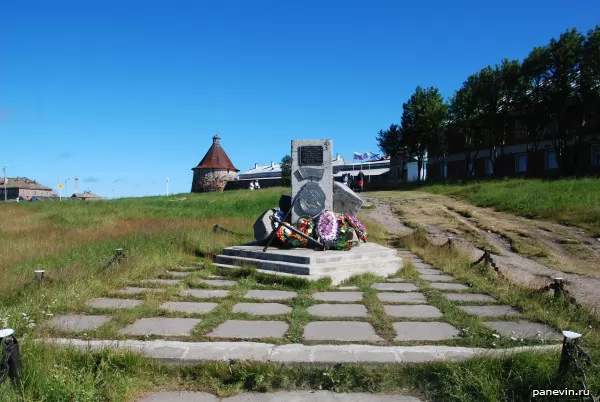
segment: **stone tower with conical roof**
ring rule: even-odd
[[[213,138],[213,144],[199,164],[191,170],[194,170],[192,186],[192,192],[200,192],[223,191],[228,180],[235,180],[238,170],[232,163],[220,144],[220,137],[216,134]]]

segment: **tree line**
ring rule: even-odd
[[[494,176],[502,172],[502,158],[507,141],[507,129],[511,116],[517,116],[523,123],[523,134],[526,139],[528,152],[536,153],[541,140],[550,140],[556,153],[556,161],[562,174],[574,174],[577,163],[577,153],[566,152],[571,145],[576,149],[585,142],[584,136],[590,132],[590,122],[600,116],[600,25],[583,34],[574,28],[566,31],[557,39],[552,38],[548,44],[533,49],[523,61],[503,59],[500,64],[488,66],[469,76],[447,102],[435,87],[423,88],[419,86],[404,105],[400,124],[392,124],[388,129],[379,131],[377,138],[380,149],[395,159],[405,161],[409,157],[417,159],[420,178],[426,155],[434,154],[441,164],[450,149],[464,152],[466,175],[475,176],[475,162],[481,149],[489,149],[492,172]]]

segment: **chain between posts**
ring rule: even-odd
[[[217,224],[216,223],[213,227],[213,233],[217,234],[217,231],[221,231],[227,233],[239,236],[247,236],[246,234],[240,233],[235,232],[222,227]]]
[[[499,276],[504,277],[504,276],[493,259],[491,255],[491,253],[489,249],[483,249],[484,253],[478,260],[471,264],[471,267],[474,267],[479,264],[483,262],[485,267],[486,266],[492,266]]]
[[[124,259],[126,258],[122,248],[117,248],[116,250],[115,248],[115,253],[111,259],[107,262],[106,268],[108,268],[114,264],[115,263],[119,263]]]
[[[554,298],[560,298],[565,297],[569,302],[574,302],[576,301],[574,297],[570,295],[567,289],[566,291],[563,278],[553,278],[554,282],[546,286],[539,288],[537,291],[541,293],[547,292],[554,289]]]
[[[585,391],[584,395],[581,395],[581,400],[585,402],[585,396],[588,396],[592,402],[596,402],[597,400],[595,396],[590,391],[587,384],[587,375],[584,366],[593,366],[592,360],[588,353],[583,349],[579,343],[579,339],[581,338],[581,334],[569,331],[563,331],[563,335],[564,337],[558,373],[561,376],[572,374],[579,382],[583,391]],[[575,370],[570,370],[573,366]]]
[[[17,340],[11,332],[10,334],[0,339],[1,344],[2,360],[0,360],[0,386],[4,383],[9,376],[13,383],[19,381],[21,372],[21,363],[19,345]]]

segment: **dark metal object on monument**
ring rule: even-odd
[[[14,384],[20,380],[21,370],[21,363],[19,345],[17,340],[14,336],[14,331],[11,329],[4,329],[0,331],[1,354],[0,359],[0,385],[9,377]]]
[[[291,203],[292,201],[291,196],[287,195],[282,195],[279,200],[279,208],[282,213],[287,214],[291,209]]]
[[[316,182],[310,181],[304,186],[298,195],[300,199],[300,207],[304,213],[314,217],[323,211],[325,207],[325,202],[326,196],[322,189]]]
[[[322,166],[324,161],[323,154],[323,146],[302,146],[297,149],[299,149],[299,166]]]
[[[284,222],[287,222],[290,218],[290,216],[294,207],[294,206],[298,200],[300,195],[299,193],[296,197],[292,202],[288,211],[285,215],[283,219]],[[269,236],[268,239],[267,243],[264,248],[263,251],[265,253],[270,246],[272,242],[275,237],[277,230],[273,230]]]

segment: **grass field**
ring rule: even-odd
[[[17,387],[7,383],[0,385],[0,401],[129,401],[151,390],[184,389],[212,391],[221,395],[231,395],[243,390],[265,391],[273,389],[327,389],[337,391],[370,391],[391,392],[408,390],[432,399],[445,401],[528,400],[532,389],[576,387],[574,378],[557,377],[558,353],[531,354],[527,353],[499,358],[480,358],[460,363],[362,366],[350,364],[338,365],[276,365],[253,363],[209,363],[190,366],[165,365],[128,352],[107,351],[86,353],[65,349],[55,349],[32,340],[45,334],[42,323],[52,314],[72,311],[89,298],[98,296],[127,282],[157,275],[168,268],[210,261],[210,257],[226,246],[252,240],[252,224],[259,214],[275,205],[286,189],[276,188],[257,192],[239,191],[217,194],[186,195],[95,202],[29,203],[0,205],[0,248],[11,251],[0,254],[0,325],[15,328],[22,345],[24,380]],[[455,275],[461,282],[470,283],[499,298],[501,302],[526,308],[528,319],[545,321],[559,328],[567,328],[585,333],[584,340],[595,362],[600,362],[600,320],[582,307],[523,289],[489,273],[469,269],[469,261],[454,251],[431,246],[419,232],[403,238],[390,237],[381,227],[365,222],[373,240],[411,249],[428,261]],[[432,303],[444,310],[456,326],[469,329],[468,337],[451,342],[488,347],[516,346],[513,341],[505,340],[496,343],[474,317],[463,315],[434,289],[425,289]],[[349,280],[366,292],[365,302],[376,314],[374,324],[382,334],[391,331],[388,317],[384,315],[369,285],[380,278],[367,275]],[[298,302],[307,301],[306,294],[312,290],[330,288],[326,281],[311,285],[291,280],[270,284],[279,288],[299,290]],[[241,273],[240,287],[267,280],[249,270]],[[126,260],[108,269],[105,265],[118,247],[124,248]],[[588,385],[600,389],[600,373],[597,366],[588,370]],[[300,334],[296,328],[307,316],[290,317],[292,341],[297,341]],[[41,285],[32,280],[34,269],[47,269],[48,280]],[[417,281],[416,272],[410,266],[399,273],[408,280]],[[238,234],[211,231],[215,223]]]
[[[495,180],[476,182],[452,182],[440,184],[414,183],[408,186],[396,186],[384,185],[376,189],[396,188],[403,189],[411,189],[456,197],[482,207],[489,207],[526,217],[546,219],[569,225],[580,227],[589,231],[595,236],[600,236],[600,179],[594,178],[577,179],[546,180],[536,179],[517,179]]]

